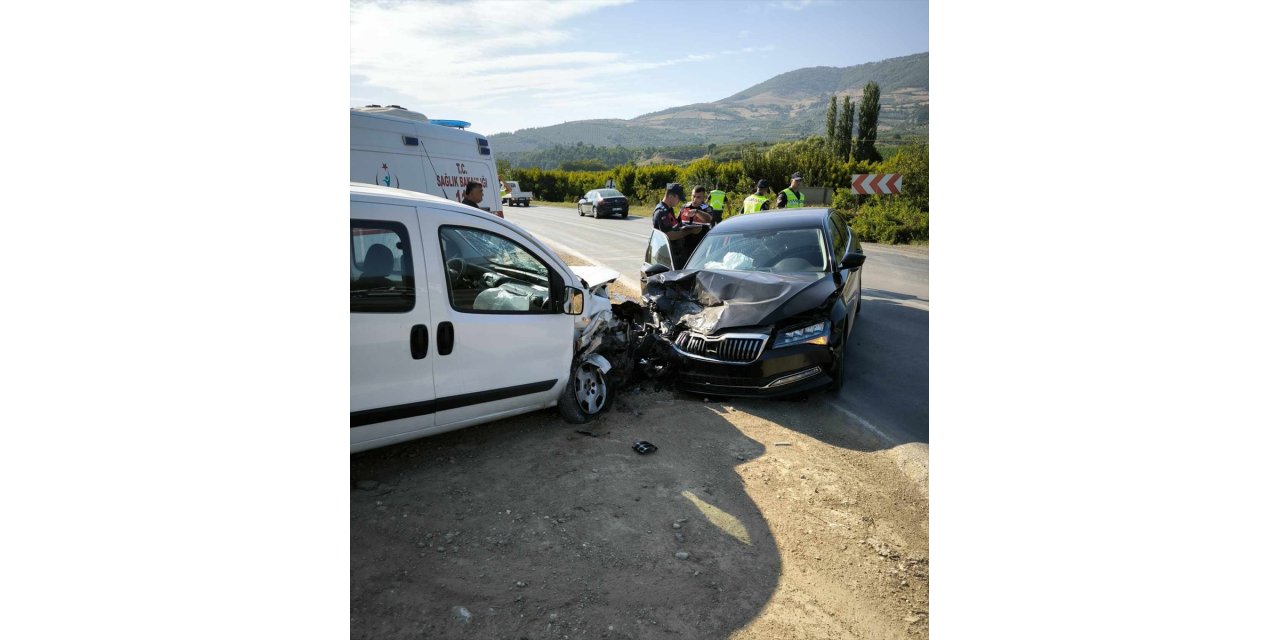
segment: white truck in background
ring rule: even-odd
[[[505,192],[502,197],[502,203],[505,205],[528,207],[533,197],[533,192],[521,191],[518,181],[502,181],[505,187]]]

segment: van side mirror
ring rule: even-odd
[[[655,263],[644,268],[643,272],[645,276],[651,277],[658,274],[670,271],[670,270],[666,265]]]
[[[866,257],[863,253],[850,252],[845,255],[840,264],[841,268],[846,269],[852,269],[860,267],[864,264]]]
[[[582,315],[584,308],[584,292],[580,289],[573,287],[566,286],[564,290],[564,300],[563,313],[570,315]]]

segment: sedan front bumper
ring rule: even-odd
[[[778,397],[825,388],[834,381],[831,375],[835,360],[831,348],[826,345],[806,345],[764,350],[759,358],[747,363],[724,362],[681,355],[677,378],[677,388],[688,393],[743,397]]]

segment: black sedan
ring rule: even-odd
[[[590,213],[594,218],[607,217],[617,215],[625,219],[629,214],[629,204],[625,195],[615,189],[603,188],[590,191],[578,201],[577,209],[580,216]]]
[[[714,227],[700,239],[684,264],[675,264],[667,235],[654,231],[642,274],[644,298],[656,321],[655,332],[673,348],[679,388],[690,392],[729,396],[780,396],[826,388],[838,391],[844,383],[844,355],[848,333],[860,308],[862,266],[865,260],[859,241],[841,217],[825,209],[795,209],[735,216]]]

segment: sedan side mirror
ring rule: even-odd
[[[661,273],[671,271],[666,265],[655,263],[644,268],[643,272],[645,276],[651,277]]]
[[[840,264],[841,268],[846,269],[853,269],[861,267],[864,263],[866,258],[865,254],[861,253],[854,253],[852,252],[845,255]]]
[[[573,287],[566,286],[564,290],[564,298],[563,313],[570,315],[582,315],[584,308],[584,292],[580,289]]]

